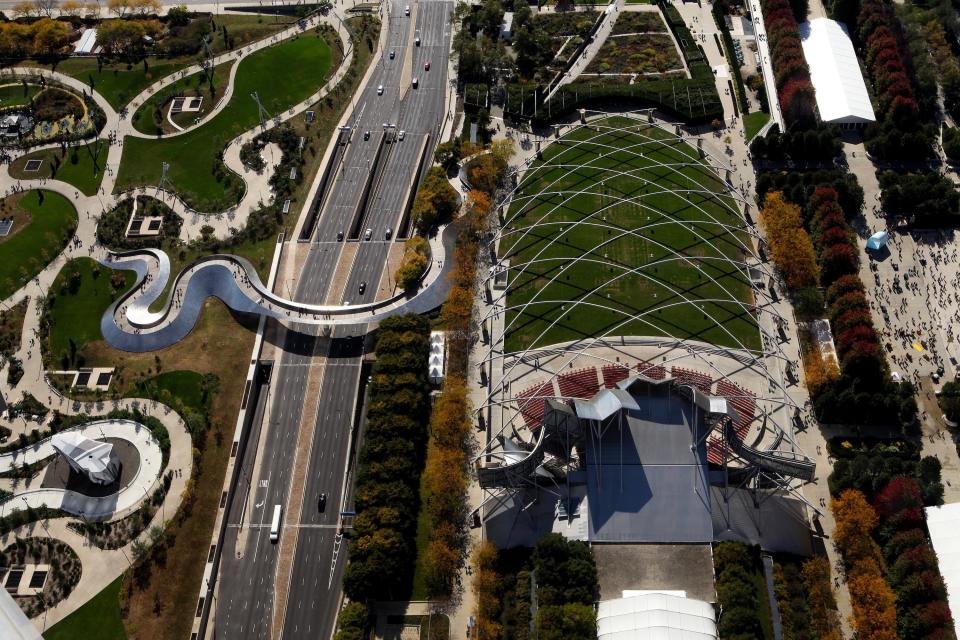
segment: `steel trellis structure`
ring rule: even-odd
[[[726,444],[730,428],[718,428],[725,473],[730,462],[736,466],[737,476],[755,491],[771,487],[797,494],[797,480],[774,470],[777,458],[810,463],[793,439],[791,423],[799,408],[785,391],[783,371],[793,366],[774,332],[785,323],[765,285],[775,280],[774,272],[753,247],[763,242],[755,228],[747,225],[739,206],[750,206],[730,182],[728,169],[700,144],[694,154],[681,136],[637,113],[619,115],[622,122],[600,113],[551,141],[514,174],[514,187],[502,198],[489,245],[490,269],[482,276],[487,305],[479,314],[487,348],[478,365],[488,393],[477,412],[488,433],[487,445],[475,460],[481,468],[494,464],[516,467],[525,450],[543,460],[543,427],[525,442],[520,433],[525,427],[522,407],[559,398],[553,390],[569,372],[588,361],[600,366],[622,366],[619,355],[641,361],[635,349],[655,350],[657,367],[696,361],[709,372],[713,381],[748,373],[765,381],[768,387],[759,395],[748,394],[760,412],[750,420],[775,434],[774,442],[764,452],[742,442]],[[696,297],[677,284],[656,277],[648,270],[676,264],[734,274],[748,284],[752,300],[740,299],[726,282],[711,281],[718,290],[716,297]],[[685,306],[702,313],[731,346],[721,346],[666,332],[655,316],[666,310],[682,311]],[[542,347],[539,342],[571,312],[600,312],[617,316],[602,333]],[[641,308],[605,302],[596,292],[628,281],[632,277],[666,290],[670,301]],[[598,272],[610,272],[604,281],[569,300],[557,299],[548,292],[573,266],[588,266]],[[663,255],[642,264],[630,265],[607,260],[603,250],[619,241],[634,240],[656,247]],[[755,320],[761,338],[759,348],[744,343],[722,320],[707,312],[712,306],[732,309]],[[684,252],[643,232],[685,224],[698,244],[707,247],[713,255]],[[645,152],[666,146],[681,157],[638,167],[600,166],[595,163],[614,153],[645,156]],[[595,230],[602,239],[573,258],[549,253],[570,230]],[[506,337],[531,312],[547,326],[515,350],[506,350]],[[521,303],[509,301],[513,284],[538,267],[547,267],[534,295]],[[602,204],[574,219],[556,218],[570,200],[581,196],[600,198]],[[659,195],[680,198],[699,218],[682,219],[651,204]],[[503,503],[505,494],[526,483],[553,491],[531,476],[511,478],[512,487],[489,489],[485,502]],[[607,214],[631,206],[646,223],[627,228],[607,221]],[[616,179],[636,180],[639,190],[623,197],[603,189],[606,182]],[[520,247],[533,243],[536,252],[514,262],[501,246]],[[572,189],[564,188],[569,175],[586,171],[598,174]],[[512,392],[513,383],[534,371],[534,385],[520,394]],[[612,133],[641,139],[617,147],[607,141]],[[556,177],[531,193],[531,186],[551,170],[558,170]],[[518,224],[535,202],[542,208],[531,221]],[[589,160],[572,164],[566,157],[571,150]],[[647,327],[649,335],[636,336],[626,332],[632,327]],[[651,128],[667,132],[657,138],[642,135]],[[553,319],[542,317],[545,309],[562,309]],[[665,185],[678,176],[675,189]],[[565,147],[551,156],[553,145]],[[727,170],[726,181],[717,176]]]

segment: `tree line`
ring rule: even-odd
[[[355,498],[356,516],[350,542],[350,562],[344,574],[344,592],[350,600],[365,603],[375,600],[401,600],[408,592],[414,557],[419,482],[423,461],[423,451],[430,406],[427,376],[430,326],[426,319],[412,314],[385,319],[379,326],[376,344],[376,359],[368,388],[367,422],[357,470]]]

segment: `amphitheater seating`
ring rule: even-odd
[[[671,373],[673,377],[681,383],[685,384],[689,384],[695,387],[705,393],[711,393],[712,379],[707,375],[701,372],[677,367],[672,367]]]
[[[605,389],[611,389],[615,387],[617,383],[626,379],[630,374],[629,368],[621,364],[607,364],[602,367],[602,371],[603,385]]]
[[[550,382],[545,382],[530,388],[518,394],[517,399],[520,411],[527,427],[533,429],[542,425],[545,412],[545,398],[555,396],[552,381]]]
[[[663,380],[666,378],[667,374],[665,367],[658,365],[654,365],[647,362],[639,362],[636,366],[636,371],[640,374],[652,380]]]
[[[599,392],[600,387],[597,376],[597,372],[595,367],[588,367],[560,375],[557,379],[561,396],[571,398],[589,399]]]
[[[737,385],[726,380],[719,380],[717,387],[717,393],[727,399],[739,415],[739,419],[734,423],[735,430],[738,437],[742,439],[746,437],[756,412],[756,402],[753,394]]]

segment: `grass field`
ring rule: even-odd
[[[72,204],[65,197],[53,192],[43,190],[43,202],[39,191],[28,192],[7,197],[0,205],[0,217],[12,217],[19,229],[15,228],[10,236],[0,239],[0,299],[5,299],[37,274],[63,250],[76,228],[78,215]]]
[[[743,121],[745,130],[746,140],[751,140],[770,119],[769,113],[759,111],[743,115]]]
[[[124,152],[117,178],[117,190],[158,183],[162,160],[170,163],[168,178],[178,193],[192,206],[201,211],[225,210],[231,204],[228,183],[235,185],[240,180],[235,175],[218,182],[212,174],[213,167],[220,163],[218,155],[226,143],[258,123],[258,110],[250,94],[257,91],[264,106],[271,114],[277,114],[306,98],[324,84],[330,70],[332,52],[324,38],[311,32],[254,54],[242,60],[236,74],[233,95],[226,107],[205,125],[190,133],[160,140],[126,137]],[[309,69],[311,73],[285,73],[281,70]]]
[[[9,170],[12,177],[18,179],[54,178],[72,185],[85,195],[95,195],[103,178],[103,167],[110,149],[105,141],[95,141],[88,144],[69,148],[64,152],[59,148],[41,150],[22,156],[11,163]],[[28,173],[24,171],[27,161],[37,159],[44,161],[39,171]],[[55,162],[59,162],[57,173],[52,174]]]
[[[511,262],[508,298],[506,349],[510,351],[603,335],[664,336],[694,339],[723,346],[759,348],[760,338],[755,318],[740,305],[753,303],[751,287],[744,267],[726,260],[742,261],[748,242],[739,210],[724,193],[724,186],[712,170],[698,161],[696,151],[662,130],[623,117],[593,123],[596,127],[578,129],[544,151],[544,158],[525,174],[511,206],[500,250]]]
[[[126,640],[127,636],[123,626],[119,604],[119,594],[121,586],[121,578],[118,578],[80,608],[43,633],[45,640]]]
[[[132,271],[114,271],[100,266],[94,260],[87,258],[76,258],[65,265],[57,276],[50,292],[48,351],[58,365],[60,356],[71,351],[70,340],[75,345],[77,352],[81,353],[87,344],[101,339],[100,323],[102,314],[117,295],[111,280],[111,275],[118,274],[125,279],[122,291],[132,286],[135,277]],[[79,281],[71,277],[74,273],[79,274]]]
[[[43,88],[38,85],[27,84],[25,88],[21,82],[16,84],[5,84],[0,87],[0,106],[5,107],[29,104],[32,98]]]
[[[177,95],[190,96],[202,96],[204,99],[201,111],[182,114],[191,118],[202,117],[216,106],[223,97],[225,92],[233,62],[229,61],[216,66],[213,71],[215,95],[210,94],[206,73],[200,72],[192,74],[175,82],[171,85],[148,99],[135,113],[132,121],[135,128],[140,132],[152,135],[157,135],[157,128],[153,119],[153,112],[158,107],[164,106],[169,99]],[[163,108],[164,122],[166,119],[167,109]],[[165,130],[170,128],[168,124]]]
[[[95,57],[71,58],[58,62],[55,67],[56,71],[63,73],[86,83],[103,96],[114,109],[118,110],[151,84],[176,71],[200,61],[203,57],[202,53],[195,56],[184,56],[172,58],[147,57],[146,61],[128,65],[124,62],[106,62],[100,65]],[[267,17],[245,15],[231,16],[216,17],[217,31],[210,46],[214,55],[227,51],[221,27],[226,26],[233,48],[238,48],[272,34],[289,26],[293,19],[288,17],[280,17],[279,23]],[[29,66],[44,66],[30,61]]]

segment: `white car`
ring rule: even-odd
[[[405,16],[410,16],[410,7],[411,6],[407,5],[405,7]]]
[[[384,89],[383,85],[381,84],[382,85],[378,85],[377,91],[377,95],[383,95]]]
[[[405,130],[400,130],[398,136],[398,140],[402,141],[405,137]]]
[[[367,242],[371,239],[372,235],[372,230],[373,229],[369,228],[365,230],[364,238]]]

